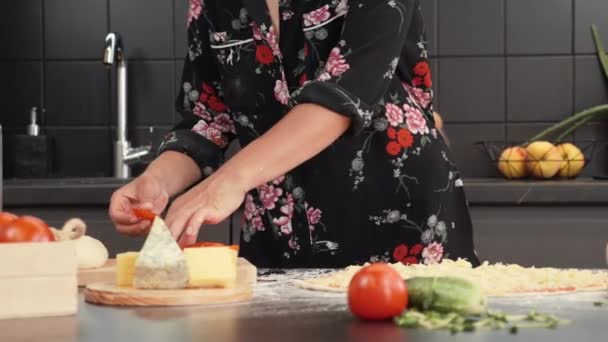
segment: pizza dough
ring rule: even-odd
[[[527,268],[514,264],[490,264],[486,262],[474,269],[470,263],[463,259],[456,260],[444,260],[441,264],[427,265],[412,265],[406,266],[400,263],[390,264],[405,279],[417,276],[452,276],[465,278],[478,283],[486,296],[504,296],[550,294],[568,293],[586,291],[599,291],[608,289],[608,272],[600,271],[548,268]],[[336,271],[326,276],[299,281],[299,286],[305,289],[328,292],[346,292],[350,281],[356,272],[364,266],[350,266],[342,270]]]

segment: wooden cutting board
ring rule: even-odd
[[[248,300],[253,296],[253,286],[257,280],[257,269],[253,265],[243,258],[239,258],[237,272],[237,283],[234,288],[226,289],[190,289],[168,290],[148,290],[136,289],[129,287],[120,287],[115,284],[115,280],[90,283],[86,285],[84,292],[85,301],[96,304],[119,306],[170,306],[203,305],[240,302]]]
[[[109,283],[115,282],[116,278],[116,263],[115,259],[109,259],[105,265],[101,267],[92,269],[84,269],[78,270],[78,286],[85,286],[89,284],[102,282]],[[239,258],[237,266],[239,275],[242,275],[250,284],[255,285],[257,278],[257,269],[249,262],[245,259]]]

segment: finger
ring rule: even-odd
[[[178,208],[172,209],[174,208],[170,209],[171,214],[166,222],[175,240],[177,240],[184,230],[186,224],[189,220],[193,214],[193,210],[187,209]]]
[[[113,222],[120,224],[131,224],[139,221],[135,216],[130,209],[131,208],[131,204],[128,198],[124,197],[120,194],[116,194],[111,200],[109,210],[109,214]]]
[[[181,237],[179,242],[181,246],[185,246],[190,245],[196,242],[200,229],[204,222],[206,215],[204,210],[199,210],[193,214],[190,219],[186,224],[185,230]]]
[[[127,225],[123,225],[119,224],[115,226],[118,232],[125,235],[134,236],[138,236],[147,233],[151,225],[149,221],[142,221],[135,224]]]
[[[137,197],[139,201],[142,208],[150,210],[154,208],[154,204],[161,195],[161,190],[159,184],[153,179],[148,177],[140,178],[136,184],[136,189]]]

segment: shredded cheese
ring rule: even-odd
[[[608,289],[608,271],[597,271],[570,269],[523,267],[516,264],[490,264],[486,262],[475,268],[467,261],[463,259],[453,260],[446,260],[438,264],[426,265],[404,265],[400,263],[390,264],[404,279],[426,276],[449,276],[465,278],[478,283],[486,296],[502,296],[541,293],[554,293],[582,291],[591,291]],[[351,266],[323,277],[308,279],[302,282],[302,287],[331,291],[346,291],[352,278],[363,266]]]

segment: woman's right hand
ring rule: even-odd
[[[129,183],[115,191],[111,197],[109,209],[109,215],[117,230],[123,234],[135,236],[140,235],[148,231],[151,224],[150,220],[142,220],[134,215],[133,208],[142,208],[150,210],[156,214],[160,214],[165,208],[168,202],[168,193],[161,182],[154,176],[144,173]]]

